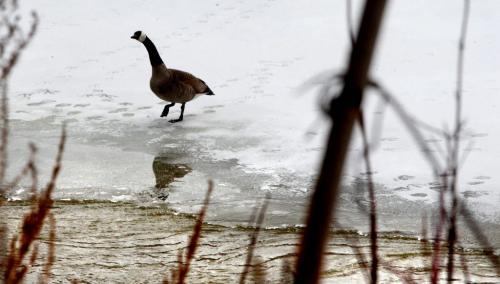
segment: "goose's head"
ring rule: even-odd
[[[140,42],[144,42],[144,41],[146,38],[147,37],[145,33],[141,31],[137,31],[130,37],[133,39],[135,39],[139,41]]]

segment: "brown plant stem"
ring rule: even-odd
[[[378,279],[378,261],[377,228],[377,223],[376,200],[375,193],[372,176],[372,169],[370,159],[370,151],[366,133],[366,130],[364,121],[363,112],[359,110],[359,116],[358,121],[360,126],[361,134],[363,145],[363,155],[365,163],[366,171],[368,182],[368,188],[370,208],[369,214],[370,218],[370,238],[372,261],[370,272],[371,279],[371,283],[377,283]]]
[[[462,126],[462,119],[461,115],[462,111],[462,96],[463,74],[464,66],[465,46],[468,22],[470,6],[470,0],[464,0],[462,23],[458,48],[457,63],[457,70],[455,103],[456,107],[455,112],[455,130],[453,136],[453,145],[451,155],[451,163],[450,167],[451,171],[451,186],[450,191],[452,198],[452,202],[451,209],[448,232],[448,254],[447,277],[448,284],[453,281],[454,267],[454,254],[455,244],[457,240],[457,230],[456,225],[458,209],[457,184],[458,174],[460,143],[460,137]]]
[[[357,118],[364,89],[368,81],[368,72],[387,0],[371,0],[365,2],[364,12],[356,41],[351,54],[348,70],[345,77],[343,90],[340,96],[332,101],[330,114],[333,120],[333,125],[328,139],[326,151],[317,183],[309,207],[305,230],[303,234],[299,249],[299,255],[296,265],[296,272],[295,283],[308,283],[313,284],[318,282],[322,264],[323,253],[330,229],[330,225],[338,194],[343,166],[351,136],[352,128]]]
[[[270,197],[269,195],[266,195],[266,198],[260,210],[259,211],[258,218],[255,224],[255,228],[252,233],[249,245],[247,249],[247,255],[246,260],[244,266],[243,272],[241,273],[239,283],[241,284],[245,283],[245,279],[248,273],[249,268],[252,264],[253,255],[256,245],[258,236],[262,226],[268,205]]]
[[[208,208],[210,201],[210,197],[213,190],[213,181],[209,179],[208,186],[208,190],[207,190],[203,205],[198,216],[196,223],[193,229],[193,233],[190,239],[188,247],[184,262],[180,261],[180,267],[178,277],[178,283],[181,284],[185,283],[187,274],[188,274],[191,262],[194,257],[199,240],[201,236],[201,232],[205,214]],[[182,254],[181,257],[182,260]]]

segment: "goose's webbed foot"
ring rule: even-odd
[[[170,123],[174,123],[179,122],[183,120],[182,118],[177,118],[179,119],[175,119],[169,120]]]
[[[174,123],[179,122],[183,120],[183,115],[185,107],[185,104],[187,103],[182,103],[181,108],[181,113],[178,119],[169,120],[170,123]]]

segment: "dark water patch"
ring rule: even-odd
[[[407,187],[397,187],[392,189],[394,191],[407,191],[410,189]]]
[[[55,107],[67,107],[72,105],[68,103],[58,103],[60,104],[56,104]]]
[[[104,117],[99,115],[93,115],[95,116],[90,116],[86,117],[86,120],[91,121],[97,120],[101,120],[105,118]]]
[[[474,178],[474,179],[483,180],[488,180],[492,178],[488,176],[477,176],[475,177]]]
[[[115,109],[107,112],[110,113],[117,113],[124,112],[128,110],[128,108],[119,108]]]
[[[464,197],[465,198],[477,198],[484,195],[488,195],[488,193],[484,191],[475,191],[469,190],[461,193]]]
[[[402,180],[406,180],[404,181],[416,178],[414,176],[406,175],[401,175],[397,177],[399,178],[397,179]]]
[[[27,106],[39,106],[48,104],[56,102],[55,100],[42,100],[42,101],[30,103],[27,104]]]
[[[76,104],[72,107],[77,108],[84,108],[90,106],[90,104],[86,103],[88,104]]]

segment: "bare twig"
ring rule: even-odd
[[[423,153],[435,176],[440,176],[442,169],[439,160],[430,150],[426,144],[423,132],[420,129],[416,123],[416,119],[413,118],[402,104],[397,100],[395,96],[390,93],[387,88],[383,87],[380,83],[371,82],[371,87],[373,87],[392,108],[404,124],[412,137],[413,137],[421,151]]]
[[[350,0],[346,0],[346,16],[347,26],[349,37],[351,44],[351,46],[354,46],[355,41],[355,37],[353,24],[352,15],[352,1]]]
[[[182,254],[181,257],[180,266],[179,270],[178,283],[181,284],[185,283],[186,277],[189,271],[190,265],[196,251],[201,233],[204,217],[208,208],[210,201],[210,197],[213,190],[213,181],[209,179],[208,185],[208,189],[205,197],[204,202],[199,214],[195,225],[193,229],[193,233],[190,239],[185,258],[185,261],[182,261]]]
[[[249,245],[247,249],[247,255],[243,271],[240,275],[239,283],[241,284],[245,283],[245,279],[248,273],[250,266],[252,265],[253,255],[257,241],[258,236],[262,226],[270,198],[270,194],[267,194],[265,200],[259,212],[257,220],[255,224],[255,228],[251,236]]]
[[[386,88],[382,87],[379,83],[372,82],[372,87],[379,91],[379,94],[390,104],[413,137],[427,161],[437,179],[441,179],[442,186],[439,192],[438,202],[439,206],[439,216],[436,228],[434,240],[432,266],[431,279],[434,280],[439,273],[441,238],[442,231],[446,221],[447,211],[445,205],[445,193],[448,186],[448,171],[444,170],[440,164],[439,160],[428,147],[425,142],[424,136],[418,125],[414,123],[415,120],[410,116],[408,111],[396,100],[396,98],[389,93]]]
[[[369,144],[367,138],[363,114],[363,113],[360,109],[358,120],[360,127],[363,144],[363,156],[364,158],[367,176],[369,198],[370,208],[369,214],[370,218],[370,234],[371,250],[372,260],[370,273],[371,279],[371,283],[377,283],[378,279],[378,257],[377,234],[376,201],[374,187],[372,177],[372,169],[370,159],[370,151]]]
[[[448,254],[447,277],[448,283],[453,282],[454,264],[454,254],[455,244],[457,240],[457,231],[456,224],[458,205],[457,186],[460,144],[460,136],[462,125],[462,95],[463,75],[466,37],[470,5],[470,0],[464,0],[462,23],[461,31],[458,49],[457,67],[456,90],[455,102],[456,106],[455,113],[455,128],[453,136],[453,145],[451,155],[451,163],[450,167],[451,173],[451,184],[450,192],[452,197],[452,201],[448,233]],[[437,276],[433,276],[432,280],[437,284]]]
[[[51,179],[46,187],[40,195],[36,206],[24,217],[20,235],[21,238],[13,237],[4,274],[4,281],[7,283],[18,283],[23,280],[28,268],[27,266],[22,264],[24,259],[33,243],[39,235],[43,226],[45,219],[48,215],[53,202],[51,197],[61,166],[62,157],[64,150],[66,135],[65,128],[63,127],[55,163],[53,167]],[[20,242],[17,249],[16,242]]]
[[[18,6],[16,1],[3,1],[0,6],[0,26],[5,26],[7,30],[6,34],[2,35],[0,38],[0,84],[1,91],[0,106],[0,187],[4,187],[4,181],[7,163],[8,161],[7,150],[9,130],[8,117],[9,112],[7,94],[8,90],[7,79],[23,51],[32,40],[36,32],[38,25],[38,15],[33,11],[31,12],[32,20],[27,36],[23,36],[23,31],[20,26],[20,16],[17,10]],[[13,51],[6,56],[5,52],[8,48]],[[0,189],[0,194],[3,192]]]
[[[473,215],[470,211],[466,206],[466,205],[462,203],[459,212],[463,217],[467,226],[468,226],[470,231],[472,232],[476,239],[482,247],[483,252],[490,261],[494,267],[498,277],[500,275],[500,257],[497,255],[495,253],[494,247],[492,246],[487,237],[483,232],[481,228],[478,224]]]

